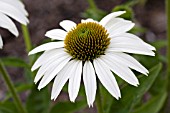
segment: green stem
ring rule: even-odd
[[[32,49],[32,46],[29,33],[28,28],[28,27],[24,25],[20,26],[22,27],[22,30],[25,43],[27,53],[28,52]]]
[[[168,61],[168,68],[167,68],[168,69],[168,76],[169,76],[169,78],[170,78],[170,0],[166,0],[166,13],[167,13],[167,40],[168,40],[168,47],[167,47],[167,61]],[[170,79],[169,80],[170,80]],[[170,85],[170,84],[169,85]],[[170,88],[170,87],[169,88]]]
[[[170,0],[166,0],[166,7],[167,21],[167,38],[168,42],[167,51],[167,76],[168,84],[167,88],[168,94],[168,99],[166,105],[167,103],[166,110],[167,111],[168,111],[170,106]]]
[[[96,102],[98,113],[103,113],[103,109],[102,105],[101,94],[99,84],[97,80],[97,91],[96,98]]]
[[[97,9],[97,7],[94,1],[95,0],[88,0],[88,2],[91,8],[96,9]]]
[[[25,42],[26,50],[27,54],[30,50],[31,52],[32,47],[32,43],[31,43],[29,31],[27,26],[23,25],[21,25],[23,36]],[[29,56],[29,63],[32,67],[32,65],[34,61],[34,57],[33,56]]]
[[[10,79],[9,75],[5,69],[3,64],[1,60],[0,61],[0,74],[2,74],[2,78],[3,77],[6,84],[7,85],[10,92],[13,97],[14,101],[19,112],[20,113],[27,113],[23,106],[22,105],[21,101],[17,94],[13,84],[12,83],[11,79]]]

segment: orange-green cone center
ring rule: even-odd
[[[104,55],[106,49],[110,43],[110,39],[106,30],[104,27],[94,22],[88,22],[86,23],[81,23],[79,24],[74,28],[70,31],[68,33],[66,37],[64,42],[65,44],[65,46],[64,46],[68,53],[75,59],[86,61],[87,60],[92,60],[100,56],[100,55]]]

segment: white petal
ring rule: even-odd
[[[73,73],[75,72],[70,73],[71,69],[72,71],[72,67],[73,67],[75,62],[73,60],[69,62],[68,62],[64,68],[60,71],[56,77],[54,82],[53,85],[52,90],[51,99],[54,99],[55,100],[58,96],[62,89],[62,88],[69,78],[72,73]]]
[[[107,55],[103,55],[102,57],[101,55],[101,60],[116,74],[124,80],[130,84],[136,86],[139,84],[138,80],[134,74],[128,67],[124,65],[120,62],[116,62],[118,61],[112,59],[111,57]]]
[[[130,21],[122,19],[123,18],[116,18],[112,19],[112,20],[108,22],[109,23],[104,26],[107,30],[109,34],[109,37],[112,37],[122,33],[124,33],[128,31],[133,28],[135,24]]]
[[[156,48],[150,45],[150,44],[148,44],[138,37],[138,36],[135,35],[130,33],[123,33],[116,36],[113,36],[111,37],[113,40],[114,38],[119,38],[119,39],[122,39],[122,42],[123,40],[129,40],[129,41],[133,41],[134,43],[140,43],[140,44],[143,44],[143,46],[147,47],[149,50],[157,50],[155,49]],[[126,41],[125,42],[126,42]],[[134,41],[135,41],[135,42]]]
[[[134,53],[148,55],[154,56],[155,54],[152,50],[155,48],[150,45],[146,43],[140,39],[136,36],[129,33],[124,33],[116,36],[111,37],[111,42],[109,46],[109,49],[108,50],[119,52],[125,52]]]
[[[53,39],[60,40],[64,40],[67,34],[68,33],[63,30],[59,29],[54,29],[52,30],[51,30],[47,32],[46,32],[45,36],[46,36]]]
[[[85,87],[86,94],[87,98],[87,102],[90,108],[90,106],[93,106],[93,103],[95,99],[96,91],[97,88],[96,83],[96,78],[94,69],[92,63],[90,61],[86,61],[83,68],[83,79]]]
[[[121,44],[116,43],[118,44],[111,44],[113,45],[106,50],[108,52],[124,52],[138,54],[147,55],[151,56],[155,56],[155,53],[152,51],[147,49],[140,45],[135,44],[123,43],[124,44],[120,43]]]
[[[1,35],[0,36],[0,49],[2,49],[3,45],[3,43]]]
[[[41,89],[47,85],[56,75],[67,63],[71,58],[70,56],[62,56],[64,57],[60,58],[53,63],[48,67],[47,68],[45,73],[39,84],[38,89]]]
[[[76,23],[72,22],[74,21],[68,20],[64,20],[60,22],[60,26],[62,27],[67,31],[69,31],[75,27],[76,27]]]
[[[50,59],[44,59],[45,61],[39,69],[34,80],[35,83],[37,83],[45,73],[46,72],[48,72],[50,75],[52,70],[53,71],[57,66],[58,64],[59,66],[59,63],[68,58],[68,57],[67,53],[63,52],[60,53],[62,54],[57,54],[53,56],[50,57]]]
[[[149,73],[147,69],[143,66],[135,59],[129,55],[124,53],[117,53],[113,52],[115,53],[107,53],[107,55],[108,55],[114,59],[118,61],[116,62],[120,62],[125,65],[137,71],[142,73],[143,74],[147,75],[147,73]]]
[[[124,23],[124,19],[122,18],[114,18],[108,22],[104,27],[108,30],[111,30],[112,27],[120,25],[123,21]],[[125,21],[126,21],[126,20],[125,19]]]
[[[33,50],[29,52],[29,55],[33,54],[47,50],[55,49],[56,48],[60,48],[64,47],[64,42],[62,41],[58,41],[60,42],[51,42],[44,44],[41,45],[33,49]]]
[[[156,50],[156,48],[147,43],[143,42],[146,44],[144,45],[148,47],[148,49],[152,50]]]
[[[94,22],[98,23],[98,22],[90,18],[86,19],[82,19],[81,22],[81,23]]]
[[[0,27],[7,29],[13,34],[16,36],[20,35],[19,34],[17,29],[15,25],[9,17],[8,17],[4,14],[0,12]]]
[[[25,7],[23,3],[19,0],[2,0],[0,1],[5,2],[13,6],[19,10],[20,11],[27,16],[28,16],[28,13],[25,9]]]
[[[94,65],[96,72],[97,75],[99,79],[103,85],[108,91],[109,93],[117,99],[120,99],[118,98],[122,96],[121,95],[120,92],[119,87],[115,78],[111,71],[109,70],[103,62],[100,61],[102,60],[98,60],[99,58],[95,60],[94,61]]]
[[[70,72],[69,85],[68,89],[69,95],[71,101],[74,102],[78,94],[78,93],[80,86],[81,79],[82,69],[82,61],[78,61],[74,60],[75,63],[73,64],[76,66],[72,66],[76,68],[73,69],[73,67],[71,71],[73,72]]]
[[[21,23],[25,25],[27,25],[28,21],[29,22],[25,15],[22,13],[17,9],[13,6],[4,2],[0,1],[0,12],[1,12],[7,15]]]
[[[127,11],[116,11],[118,12],[114,12],[107,15],[102,19],[99,23],[104,26],[112,19],[125,13]]]
[[[57,55],[59,55],[63,53],[64,52],[64,48],[58,48],[60,49],[55,49],[47,51],[46,51],[38,58],[34,64],[31,69],[31,71],[33,71],[40,67],[41,65],[45,63],[52,58]]]

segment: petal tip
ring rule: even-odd
[[[29,56],[33,54],[31,50],[28,54]]]

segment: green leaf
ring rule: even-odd
[[[4,57],[6,58],[1,58],[2,61],[5,66],[7,66],[20,67],[29,68],[29,65],[23,60],[19,58],[11,57]]]
[[[50,104],[50,97],[49,92],[47,87],[41,90],[42,91],[37,90],[36,86],[33,86],[32,90],[26,102],[26,107],[28,111],[28,113],[48,113],[49,108]]]
[[[18,113],[17,109],[16,108],[14,103],[10,101],[6,101],[4,102],[0,102],[0,113]]]
[[[110,92],[109,94],[105,87],[101,84],[99,84],[100,91],[102,96],[102,103],[103,109],[104,111],[108,111],[109,107],[110,108],[112,101],[109,101],[112,100],[113,97],[110,95]]]
[[[156,52],[156,56],[154,58],[150,56],[142,56],[142,57],[139,55],[134,55],[132,56],[136,58],[134,59],[136,59],[147,68],[152,67],[156,65],[160,62],[159,57],[158,58],[159,54],[158,56]]]
[[[87,105],[88,104],[84,101],[78,101],[74,103],[68,102],[58,102],[58,103],[54,105],[50,112],[51,113],[73,113],[77,111],[86,107]]]
[[[155,41],[151,44],[155,47],[157,48],[155,49],[160,49],[167,46],[168,43],[167,40],[157,40]]]
[[[166,99],[167,95],[166,91],[165,93],[162,93],[150,99],[147,103],[143,105],[139,108],[137,109],[133,112],[131,113],[158,113],[162,107]]]
[[[111,109],[110,108],[109,113],[110,113],[114,112],[112,110],[116,111],[116,113],[130,113],[133,109],[133,108],[139,101],[142,97],[150,88],[154,82],[160,71],[162,67],[162,66],[163,65],[159,64],[155,66],[151,69],[150,69],[148,77],[147,77],[143,75],[141,75],[140,79],[139,77],[139,81],[140,85],[137,87],[132,86],[128,85],[124,87],[121,91],[122,97],[120,100],[114,100],[112,104]]]
[[[156,79],[154,83],[150,89],[149,93],[152,95],[156,95],[164,93],[167,89],[167,87],[168,79],[165,77],[167,76],[163,76],[167,74],[166,73],[165,71],[162,71]]]

